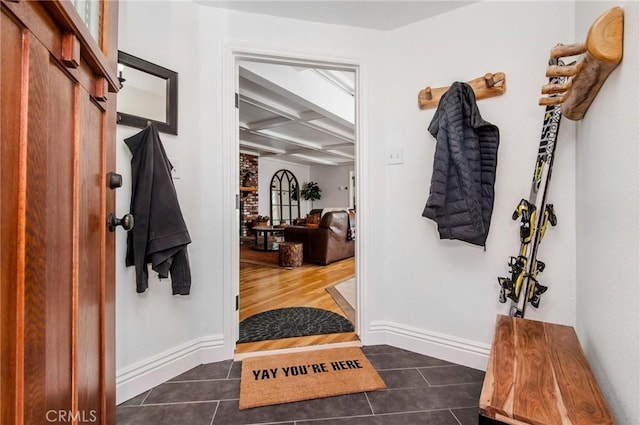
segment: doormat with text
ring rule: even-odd
[[[257,407],[299,401],[332,396],[384,389],[386,385],[365,356],[361,349],[356,347],[327,349],[269,356],[261,356],[244,359],[242,365],[239,406],[240,410]]]

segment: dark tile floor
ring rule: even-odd
[[[201,425],[269,424],[308,425],[336,424],[345,425],[408,425],[415,424],[438,425],[478,425],[478,402],[484,376],[483,372],[389,346],[382,345],[363,347],[363,351],[386,383],[388,389],[377,391],[340,396],[244,410],[238,410],[241,362],[227,361],[201,365],[117,406],[117,425],[171,425],[178,424]]]

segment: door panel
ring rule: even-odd
[[[22,314],[22,305],[23,291],[18,291],[24,278],[22,271],[18,264],[23,262],[22,251],[19,246],[24,237],[24,199],[18,196],[25,182],[24,175],[26,168],[26,141],[20,138],[21,119],[6,111],[21,111],[21,85],[22,75],[27,72],[22,67],[22,58],[25,47],[22,38],[22,30],[3,14],[0,17],[0,34],[2,42],[0,69],[1,98],[0,123],[2,131],[0,157],[0,174],[2,183],[0,187],[0,216],[1,220],[0,233],[1,237],[0,250],[1,275],[0,288],[0,350],[1,355],[0,384],[2,395],[0,411],[0,424],[10,424],[17,412],[18,398],[12,388],[21,387],[25,380],[15,372],[22,364],[22,358],[14,341],[23,333],[22,322],[17,322],[15,318]]]
[[[47,368],[48,403],[47,411],[58,411],[72,405],[72,388],[73,365],[70,350],[73,344],[73,326],[72,317],[74,273],[73,269],[76,252],[73,239],[74,217],[73,213],[74,143],[73,115],[76,93],[74,85],[50,59],[47,54],[48,76],[48,101],[47,122],[40,131],[48,150],[47,161],[42,167],[46,169],[47,199],[44,205],[47,216],[47,271],[46,275],[48,304],[46,317],[47,335],[47,363],[52,363]]]
[[[107,81],[113,90],[117,47],[115,41],[103,36],[103,45],[114,50],[108,57],[76,27],[78,19],[67,15],[70,3],[53,0],[46,2],[11,2],[0,0],[1,61],[0,78],[2,89],[0,117],[2,125],[0,215],[2,220],[0,245],[1,277],[0,300],[1,378],[0,422],[4,424],[83,423],[115,424],[114,317],[114,234],[106,231],[107,212],[114,210],[115,194],[107,189],[106,174],[115,166],[115,93],[107,93],[100,81]],[[81,48],[77,60],[69,60],[61,46],[64,37],[76,37]],[[110,0],[108,10],[112,15],[104,29],[116,31],[117,4]],[[105,63],[113,64],[114,69],[105,71]]]
[[[28,95],[27,104],[27,147],[26,202],[25,268],[24,291],[24,340],[32,342],[25,346],[24,358],[25,368],[24,378],[25,388],[24,402],[26,423],[34,423],[38,418],[42,418],[46,411],[45,403],[47,348],[47,296],[52,274],[47,270],[49,238],[47,177],[48,165],[48,128],[47,124],[49,87],[48,71],[49,67],[49,53],[30,33],[25,33],[26,48],[23,53],[28,65],[28,93],[38,93],[37,96]]]
[[[100,413],[101,354],[101,292],[104,276],[102,264],[102,250],[106,219],[103,214],[103,193],[106,187],[104,183],[106,174],[102,168],[103,147],[102,140],[102,119],[103,111],[92,102],[86,92],[83,92],[80,101],[80,116],[81,136],[79,146],[79,209],[80,213],[78,230],[79,234],[79,251],[82,255],[79,265],[78,292],[78,347],[82,347],[78,360],[78,404],[80,411],[95,412],[98,418]]]

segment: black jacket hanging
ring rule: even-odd
[[[191,275],[187,251],[187,246],[191,240],[181,212],[171,174],[172,165],[169,161],[155,126],[149,125],[139,133],[126,139],[126,143],[133,155],[131,162],[132,172],[132,194],[130,211],[135,220],[135,227],[127,234],[127,244],[126,265],[136,267],[136,289],[139,294],[148,289],[148,275],[147,264],[152,263],[152,269],[163,279],[171,275],[173,295],[186,295],[190,293]]]
[[[473,90],[467,83],[455,82],[440,100],[437,110],[429,127],[429,131],[436,139],[436,146],[430,191],[428,199],[422,215],[437,222],[440,239],[456,239],[479,245],[484,246],[488,235],[494,200],[494,189],[499,141],[499,129],[482,118],[477,106]]]

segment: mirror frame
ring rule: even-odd
[[[166,80],[166,122],[159,121],[144,117],[129,114],[122,112],[117,112],[117,122],[118,124],[141,128],[145,128],[150,122],[154,123],[159,131],[175,135],[178,135],[178,73],[163,67],[144,60],[119,50],[118,53],[118,63],[157,77]]]
[[[286,221],[289,225],[293,224],[293,220],[300,217],[300,187],[297,179],[294,173],[287,169],[280,169],[273,174],[270,184],[270,213],[273,226],[280,223],[275,223],[277,215],[278,221]],[[284,220],[282,212],[288,206],[289,217]],[[294,212],[293,207],[295,207],[297,212],[297,216],[293,217]],[[278,214],[275,214],[274,207],[278,209]],[[287,187],[283,187],[286,178]],[[274,196],[279,200],[274,203]]]

